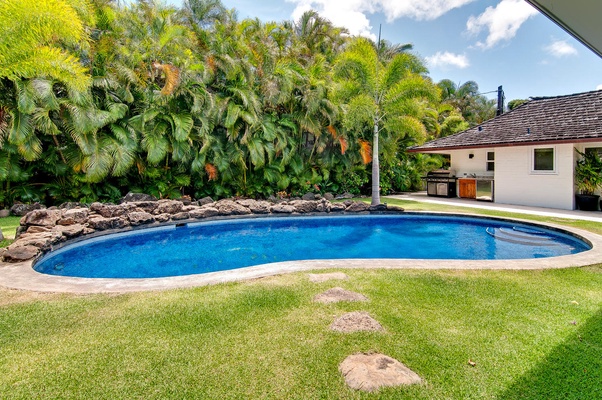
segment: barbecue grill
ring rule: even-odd
[[[428,196],[443,197],[457,197],[456,186],[457,177],[455,177],[455,170],[445,170],[441,169],[429,172],[426,177],[421,178],[426,181],[427,194]]]

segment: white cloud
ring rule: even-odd
[[[577,55],[578,53],[576,49],[570,44],[563,40],[561,40],[552,42],[550,45],[544,47],[544,50],[553,56],[559,58],[565,56]]]
[[[538,14],[538,11],[523,0],[503,0],[495,7],[488,7],[483,13],[478,16],[471,16],[467,22],[467,31],[472,34],[477,35],[485,28],[488,32],[485,42],[478,41],[476,46],[486,49],[491,48],[502,41],[507,41],[513,38],[522,24],[531,17]]]
[[[377,39],[371,32],[371,27],[368,15],[382,12],[390,22],[402,17],[407,17],[419,20],[433,20],[453,9],[458,8],[476,0],[285,0],[296,5],[292,15],[294,20],[298,20],[304,12],[311,9],[315,10],[323,17],[329,20],[336,26],[346,27],[352,35],[359,35]]]
[[[433,20],[443,15],[453,9],[461,7],[475,0],[386,0],[378,0],[371,3],[379,4],[386,17],[389,22],[401,17],[409,17],[418,20]]]
[[[602,90],[602,84],[601,84],[597,86],[596,89],[597,90]]]
[[[462,69],[468,67],[470,63],[466,55],[455,54],[450,52],[438,52],[432,56],[426,57],[426,61],[430,67],[444,67],[451,66],[456,67]]]

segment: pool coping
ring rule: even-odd
[[[577,254],[537,259],[497,260],[403,259],[355,259],[303,260],[272,263],[231,270],[192,275],[157,278],[134,279],[104,278],[82,278],[55,276],[39,273],[32,268],[34,261],[15,263],[0,263],[0,286],[7,288],[43,292],[52,292],[85,294],[102,293],[118,293],[163,290],[194,287],[262,278],[281,274],[324,269],[413,269],[446,270],[535,270],[580,267],[602,263],[602,236],[583,230],[558,224],[538,222],[517,218],[507,218],[481,215],[469,213],[421,212],[405,212],[400,215],[440,215],[512,221],[564,231],[583,239],[591,245],[592,249]]]

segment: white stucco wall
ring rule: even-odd
[[[495,203],[500,203],[554,208],[570,210],[574,209],[574,194],[573,169],[575,160],[574,153],[574,146],[570,144],[557,144],[558,145],[504,147],[496,149],[495,194]],[[532,171],[533,151],[536,147],[554,148],[555,153],[555,170],[551,172],[540,172]]]
[[[495,151],[495,149],[491,148],[489,149],[459,150],[457,150],[450,152],[451,156],[451,169],[455,169],[457,177],[463,177],[465,173],[466,175],[475,174],[481,176],[493,176],[495,172],[490,172],[486,171],[486,156],[488,151]],[[472,153],[473,158],[469,158]]]

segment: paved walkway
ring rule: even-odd
[[[566,210],[547,208],[503,204],[459,198],[449,198],[431,197],[427,196],[426,192],[411,193],[398,195],[390,195],[384,197],[405,200],[409,200],[421,202],[471,208],[476,208],[503,211],[526,214],[580,220],[587,220],[602,223],[602,211],[594,211]]]

